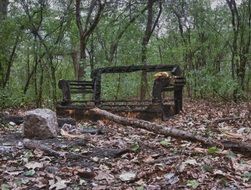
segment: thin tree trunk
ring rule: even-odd
[[[35,64],[32,69],[30,73],[29,69],[30,70],[29,68],[27,72],[28,73],[27,80],[24,87],[23,93],[26,94],[30,84],[30,82],[32,78],[36,73],[37,67],[39,62],[40,64],[42,59],[45,55],[45,53],[38,59],[40,60],[35,60]]]
[[[86,49],[89,38],[97,26],[100,20],[105,4],[101,3],[101,0],[92,0],[87,14],[86,20],[84,25],[82,24],[81,17],[81,0],[76,0],[75,10],[75,14],[76,22],[78,28],[79,34],[80,56],[80,62],[79,62],[77,79],[79,80],[84,77],[86,64]],[[97,7],[97,11],[92,22],[91,16],[93,13],[95,9],[95,7]]]
[[[51,82],[52,92],[52,96],[53,104],[55,105],[57,101],[56,91],[57,87],[56,72],[56,70],[54,66],[53,65],[53,60],[50,56],[49,60],[50,64],[51,76]]]
[[[44,76],[44,69],[42,65],[40,63],[40,69],[41,67],[40,73],[39,86],[38,88],[37,101],[36,100],[37,107],[41,107],[42,105],[43,88]]]
[[[142,41],[141,56],[141,64],[145,66],[147,65],[147,46],[151,37],[152,34],[158,23],[160,16],[162,12],[162,1],[160,0],[158,0],[159,6],[159,11],[155,21],[153,20],[154,14],[153,8],[155,1],[151,0],[148,0],[147,3],[147,22],[146,27]],[[141,83],[140,96],[140,100],[144,100],[146,98],[147,88],[148,88],[147,81],[147,72],[143,70],[141,74]]]
[[[3,88],[5,88],[6,87],[10,77],[11,69],[11,68],[13,64],[16,51],[19,41],[19,34],[16,38],[14,46],[13,46],[11,54],[8,61],[7,71],[6,72],[3,83]]]
[[[78,57],[79,53],[75,48],[75,46],[72,50],[71,55],[73,65],[75,78],[78,79],[78,75],[79,65],[79,58]]]
[[[7,12],[8,8],[9,0],[1,0],[0,3],[0,23],[1,21],[1,20],[7,17]]]

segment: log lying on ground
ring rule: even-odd
[[[12,122],[16,124],[16,125],[20,125],[24,121],[22,116],[5,115],[0,113],[0,123],[7,123]]]
[[[36,149],[40,150],[44,152],[48,155],[51,156],[59,157],[63,157],[67,154],[64,152],[59,152],[52,149],[38,141],[28,139],[24,139],[23,142],[25,148],[32,149],[30,150]]]
[[[84,159],[85,157],[79,154],[72,153],[68,152],[57,151],[51,148],[44,144],[43,144],[39,141],[27,139],[24,139],[23,142],[24,147],[28,149],[33,150],[37,149],[43,151],[46,155],[53,156],[57,158],[60,157],[60,158],[75,159]]]
[[[0,123],[7,123],[12,122],[16,124],[17,125],[19,125],[23,123],[24,121],[24,117],[22,116],[9,115],[0,113]],[[72,118],[68,117],[66,118],[57,118],[58,124],[60,129],[64,124],[76,125],[76,120]]]
[[[251,143],[239,142],[238,141],[224,140],[219,141],[208,138],[192,133],[171,127],[166,127],[165,125],[161,125],[143,120],[136,119],[123,117],[116,115],[104,110],[102,110],[98,108],[94,108],[88,111],[92,114],[98,115],[115,122],[124,125],[129,125],[134,128],[139,128],[143,129],[159,134],[166,136],[170,136],[176,138],[193,142],[200,142],[203,146],[210,147],[214,146],[219,147],[221,147],[225,149],[229,149],[246,154],[251,155]]]

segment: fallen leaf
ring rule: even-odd
[[[26,171],[24,174],[25,176],[30,177],[34,175],[36,173],[34,169],[33,169]]]
[[[169,147],[171,144],[170,140],[165,140],[167,139],[163,140],[160,142],[161,145],[165,147]]]
[[[40,177],[42,178],[38,178],[37,177],[35,186],[39,188],[40,189],[45,188],[47,185],[48,181],[44,178]]]
[[[176,177],[174,173],[167,173],[169,174],[165,174],[164,177],[166,181],[166,182],[168,185],[172,185],[178,182],[179,181],[179,177],[177,175]]]
[[[145,189],[144,186],[140,186],[135,188],[137,189],[135,190],[144,190]]]
[[[28,169],[33,169],[33,170],[37,168],[43,168],[43,163],[41,162],[37,162],[31,161],[33,162],[29,162],[25,164],[25,167]]]
[[[16,176],[24,172],[22,171],[5,171],[7,172],[3,172],[5,173],[12,176]]]
[[[130,181],[135,179],[136,177],[136,173],[132,172],[125,172],[121,174],[120,175],[119,177],[121,181]]]
[[[99,171],[97,176],[94,178],[97,180],[106,180],[108,184],[111,184],[114,180],[114,176],[108,173],[103,171]]]
[[[216,170],[212,173],[215,175],[225,176],[226,174],[222,171],[220,170]]]
[[[51,184],[49,188],[50,190],[55,188],[55,190],[59,190],[64,189],[67,187],[67,183],[69,183],[69,181],[65,180],[60,179],[62,178],[56,177],[57,178],[57,182],[53,184]],[[52,183],[55,181],[51,182],[51,181],[50,179],[50,183]]]
[[[75,135],[69,133],[66,131],[62,129],[60,131],[61,135],[67,138],[74,138],[86,140],[89,140],[86,135],[80,134],[81,135],[77,135],[73,134]]]
[[[191,189],[195,189],[200,185],[198,181],[196,180],[188,180],[187,182],[187,186],[193,188]]]
[[[86,179],[90,179],[94,178],[96,174],[95,175],[94,171],[89,170],[91,171],[85,169],[81,169],[77,168],[74,172],[75,173],[79,176]]]
[[[1,190],[10,190],[10,186],[7,184],[2,184],[1,186]]]
[[[187,164],[194,165],[192,166],[198,165],[197,161],[194,159],[189,159],[187,160],[183,163]]]
[[[137,152],[140,148],[141,147],[137,144],[139,143],[136,143],[132,145],[130,149],[134,152]]]
[[[210,147],[210,149],[209,147],[207,151],[208,153],[209,154],[216,154],[220,151],[219,150],[217,147]]]
[[[147,158],[143,159],[143,162],[148,163],[152,162],[156,159],[152,158],[152,156],[148,156]]]
[[[249,182],[251,179],[251,172],[244,172],[246,173],[242,174],[243,181],[245,182]]]

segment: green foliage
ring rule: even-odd
[[[167,148],[170,147],[171,143],[169,139],[164,139],[166,140],[162,140],[160,143],[161,145]]]
[[[187,186],[193,188],[191,189],[195,189],[200,185],[198,181],[196,180],[188,180],[187,182]]]
[[[137,152],[140,150],[140,147],[138,143],[133,143],[135,144],[131,145],[130,149],[132,150],[130,151]]]
[[[7,184],[1,184],[1,190],[10,190],[10,186]]]
[[[214,99],[212,98],[217,98],[225,100],[231,100],[233,97],[233,95],[236,90],[238,91],[240,96],[241,96],[242,92],[239,86],[237,81],[232,79],[231,74],[230,76],[229,70],[223,70],[219,72],[212,71],[212,69],[210,68],[201,68],[203,69],[191,71],[186,73],[188,85],[192,87],[194,92],[194,97],[205,98]]]
[[[24,173],[25,176],[30,177],[34,176],[36,172],[34,169],[30,169],[32,170],[29,170],[25,172]]]
[[[178,64],[184,69],[187,82],[184,94],[196,98],[216,99],[229,101],[246,97],[250,97],[251,81],[251,69],[247,62],[245,68],[244,89],[237,77],[241,72],[237,72],[243,57],[250,58],[250,50],[246,52],[250,30],[248,23],[249,10],[245,0],[237,7],[242,18],[241,23],[240,34],[237,38],[237,45],[240,51],[233,56],[233,39],[234,35],[231,23],[232,16],[226,3],[219,4],[214,8],[210,2],[205,0],[201,1],[190,0],[183,3],[175,0],[172,5],[163,2],[162,15],[158,26],[151,36],[147,49],[147,60],[149,64]],[[52,107],[61,96],[57,84],[58,79],[74,79],[73,52],[77,53],[75,61],[79,62],[79,32],[75,16],[75,6],[68,1],[57,1],[52,4],[38,1],[21,2],[17,1],[9,3],[9,13],[6,18],[0,21],[0,75],[0,86],[2,87],[10,65],[10,77],[7,82],[7,87],[0,92],[1,99],[0,103],[1,107],[18,106],[25,104],[34,103],[38,106],[48,105]],[[80,62],[85,68],[85,79],[90,80],[90,75],[93,68],[123,65],[136,65],[141,63],[142,39],[146,25],[147,11],[141,14],[139,13],[147,4],[137,4],[131,7],[123,0],[119,6],[114,4],[107,5],[95,29],[87,40],[86,59]],[[102,98],[107,99],[135,99],[139,97],[141,74],[139,73],[106,75],[102,80]],[[86,20],[89,3],[83,5],[81,17],[82,21]],[[150,98],[153,79],[151,73],[148,77],[148,98]],[[17,48],[11,61],[11,53],[16,42]],[[139,15],[131,24],[130,21],[135,15]],[[175,14],[174,10],[179,13],[180,19]],[[156,14],[158,7],[156,6],[153,13]],[[24,89],[27,83],[27,90],[24,94]],[[111,51],[114,46],[116,47],[114,52]],[[30,74],[30,81],[27,80]],[[243,38],[239,39],[242,34]]]
[[[251,181],[251,172],[246,172],[242,174],[242,177],[245,182],[247,182]]]
[[[208,148],[207,152],[209,153],[207,154],[213,154],[211,155],[216,154],[219,152],[219,149],[216,147],[212,147]]]
[[[18,107],[23,106],[32,102],[33,102],[32,96],[25,96],[21,90],[17,88],[11,88],[7,87],[9,88],[3,89],[0,92],[0,106],[1,108],[14,107]]]

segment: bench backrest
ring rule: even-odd
[[[71,94],[84,94],[93,93],[93,82],[91,81],[86,81],[68,80],[60,80],[58,84],[59,88],[62,90],[63,96],[63,103],[67,104],[70,103],[71,103]]]
[[[101,82],[102,74],[113,73],[126,73],[142,71],[147,72],[157,72],[166,71],[171,72],[172,75],[178,77],[178,76],[182,76],[182,72],[179,66],[177,65],[132,65],[128,66],[123,66],[107,67],[95,69],[91,74],[91,77],[93,81],[94,96],[94,100],[96,105],[99,105],[101,101]]]

